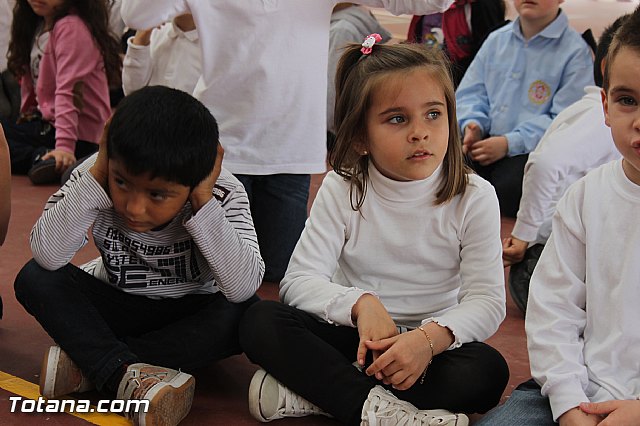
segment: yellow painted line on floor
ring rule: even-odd
[[[39,390],[39,386],[15,376],[0,371],[0,388],[20,396],[27,399],[37,401],[40,396]],[[84,413],[66,412],[69,414],[87,421],[96,425],[105,426],[132,426],[131,422],[119,415],[111,413]],[[96,407],[91,406],[94,411]],[[68,400],[73,398],[64,398]]]

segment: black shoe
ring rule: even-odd
[[[525,256],[521,262],[514,264],[510,267],[508,282],[511,297],[518,308],[524,313],[526,312],[529,290],[530,280],[536,265],[544,247],[542,244],[536,244],[526,250]]]
[[[51,158],[44,160],[41,158],[49,151],[44,151],[36,156],[32,166],[28,172],[28,176],[34,185],[41,185],[55,183],[60,181],[60,175],[56,170],[56,163],[55,158]]]

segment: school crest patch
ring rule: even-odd
[[[546,102],[550,98],[551,94],[551,90],[548,84],[541,80],[535,80],[530,86],[528,92],[529,100],[536,105],[540,105]]]

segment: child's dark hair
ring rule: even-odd
[[[611,65],[619,52],[623,48],[630,48],[640,53],[640,31],[637,30],[640,28],[640,6],[638,6],[624,21],[618,30],[616,31],[610,46],[606,57],[605,70],[602,87],[607,93],[609,89]]]
[[[119,86],[121,81],[121,69],[120,46],[118,40],[110,31],[108,23],[110,3],[106,0],[66,0],[58,9],[53,23],[70,13],[72,13],[80,17],[87,26],[95,41],[102,55],[109,86]],[[44,20],[33,11],[27,0],[17,0],[14,7],[11,31],[11,38],[8,51],[8,69],[15,75],[19,77],[25,74],[29,68],[32,47],[38,27]]]
[[[631,14],[625,14],[616,19],[612,24],[605,28],[598,41],[594,62],[594,81],[597,86],[602,87],[603,83],[602,65],[602,61],[606,59],[607,54],[614,36],[616,32]]]
[[[353,44],[346,47],[339,63],[336,76],[336,98],[335,113],[336,145],[330,156],[330,163],[334,171],[351,183],[351,205],[356,212],[363,204],[367,189],[369,157],[358,152],[357,147],[367,145],[366,115],[371,105],[373,92],[383,84],[385,78],[392,74],[407,73],[422,68],[429,72],[435,80],[441,84],[445,97],[449,123],[449,137],[447,151],[442,164],[444,177],[436,195],[436,204],[442,204],[465,191],[468,180],[467,175],[470,171],[464,163],[455,109],[455,96],[448,62],[442,53],[438,50],[415,44],[375,45],[371,54],[365,56],[360,52],[361,45]]]
[[[162,86],[147,86],[130,94],[121,101],[113,115],[108,129],[107,142],[108,158],[120,160],[129,172],[135,175],[150,174],[151,178],[159,177],[169,181],[194,188],[211,173],[216,157],[219,136],[217,122],[208,109],[199,101],[190,95],[182,91]]]

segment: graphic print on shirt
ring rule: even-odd
[[[130,237],[114,227],[108,227],[103,237],[99,248],[103,259],[105,268],[109,276],[109,282],[123,289],[141,288],[165,286],[187,283],[200,283],[201,271],[198,262],[197,249],[192,239],[188,239],[167,245],[152,245]]]
[[[50,36],[50,32],[46,32],[36,35],[30,58],[31,76],[35,86],[37,82],[39,76],[40,70],[40,63],[44,54],[45,49],[48,43]]]

